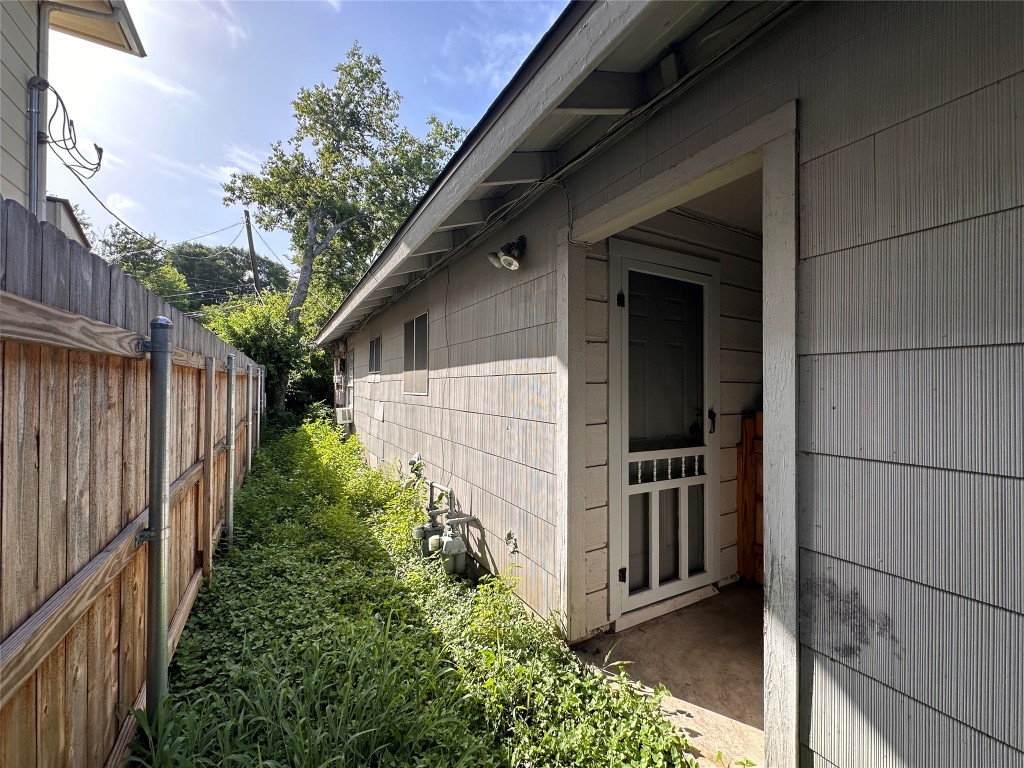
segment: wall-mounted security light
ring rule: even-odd
[[[521,260],[525,251],[526,241],[524,236],[520,236],[516,240],[505,244],[497,251],[488,253],[487,258],[494,267],[499,269],[504,268],[515,271],[519,269]]]

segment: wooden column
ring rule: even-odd
[[[212,574],[214,499],[214,453],[215,427],[214,408],[216,384],[216,371],[215,362],[212,357],[205,357],[205,366],[204,382],[205,390],[203,446],[203,470],[204,490],[202,504],[200,532],[201,538],[203,578],[209,581]]]

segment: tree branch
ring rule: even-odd
[[[353,221],[365,215],[361,212],[333,225],[329,231],[325,235],[322,241],[313,250],[313,254],[314,258],[321,255],[341,229]]]

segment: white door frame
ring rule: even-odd
[[[797,388],[796,335],[798,239],[797,181],[798,177],[797,105],[794,100],[578,218],[567,235],[576,242],[598,242],[658,214],[759,169],[762,173],[763,287],[762,291],[764,418],[764,547],[765,601],[764,625],[765,755],[769,766],[796,766],[799,761],[798,707],[799,699],[798,578],[798,544],[796,462]],[[623,612],[615,590],[609,590],[609,609],[612,622]]]
[[[720,578],[720,526],[718,518],[720,482],[719,453],[719,431],[710,432],[708,418],[703,414],[705,447],[676,451],[672,454],[699,453],[705,457],[705,565],[705,572],[692,578],[681,574],[671,588],[630,596],[627,584],[618,579],[619,568],[628,566],[628,508],[630,489],[627,474],[629,458],[627,415],[628,392],[628,310],[609,300],[609,359],[618,365],[610,365],[608,384],[609,430],[609,591],[616,591],[618,601],[624,611],[630,611],[683,594],[715,582]],[[609,242],[609,298],[627,292],[627,275],[629,271],[639,271],[694,283],[704,287],[704,410],[712,408],[721,413],[719,362],[719,314],[718,285],[720,277],[720,264],[709,260],[612,238]],[[656,554],[651,552],[652,570]]]

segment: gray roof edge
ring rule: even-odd
[[[358,291],[376,272],[400,243],[412,224],[441,190],[452,175],[472,153],[483,137],[516,99],[535,74],[578,26],[596,4],[596,0],[571,0],[552,26],[548,29],[509,82],[501,91],[475,126],[471,129],[466,138],[391,239],[318,333],[313,342],[319,347],[343,335],[338,329],[341,314]]]

